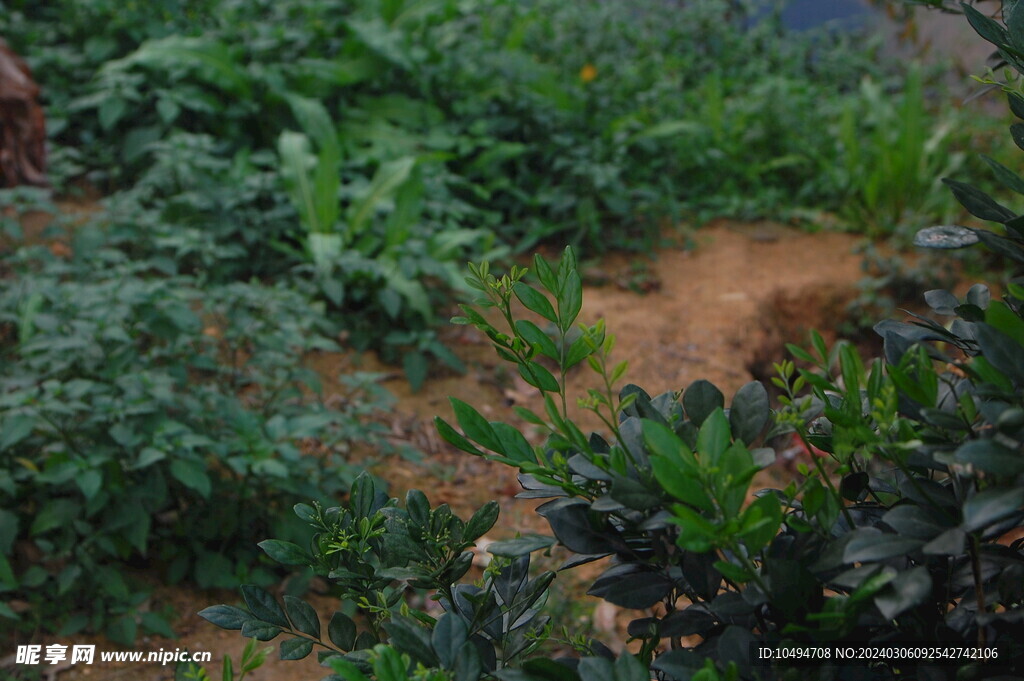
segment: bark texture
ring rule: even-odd
[[[4,40],[0,37],[0,187],[7,188],[25,184],[39,186],[47,186],[45,148],[45,121],[42,109],[38,102],[39,90],[26,63],[12,51]]]

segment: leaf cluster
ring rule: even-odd
[[[325,338],[312,301],[287,288],[237,283],[207,286],[188,275],[152,276],[160,260],[132,261],[88,225],[75,234],[74,259],[62,260],[43,248],[23,248],[3,258],[12,275],[0,280],[0,491],[0,581],[4,595],[0,614],[23,628],[42,626],[65,635],[87,628],[105,631],[114,641],[132,642],[138,626],[170,636],[164,613],[139,610],[150,589],[128,575],[127,567],[155,566],[171,584],[186,578],[204,587],[229,587],[243,581],[273,582],[273,571],[253,564],[252,543],[268,533],[301,536],[303,527],[283,521],[278,509],[300,499],[325,498],[354,479],[353,450],[383,444],[378,427],[364,423],[366,416],[384,408],[386,398],[370,376],[350,376],[348,403],[329,407],[323,400],[318,376],[300,363],[304,352],[335,347]]]

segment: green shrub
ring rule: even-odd
[[[521,652],[502,628],[517,621],[517,594],[491,599],[492,580],[462,607],[454,580],[464,573],[472,556],[464,548],[495,521],[485,510],[445,534],[422,494],[411,492],[404,511],[384,512],[365,481],[353,489],[348,507],[324,511],[301,505],[295,510],[320,531],[309,547],[265,541],[263,550],[281,562],[314,566],[372,621],[369,634],[360,642],[346,620],[346,638],[322,639],[297,601],[289,601],[287,615],[264,590],[246,590],[248,611],[221,605],[202,613],[218,625],[268,639],[283,631],[296,635],[289,647],[307,655],[317,639],[329,649],[328,661],[342,679],[356,680],[373,668],[377,679],[401,679],[419,663],[459,679],[648,678],[647,668],[667,678],[795,678],[799,668],[761,666],[752,657],[752,645],[858,645],[898,641],[923,646],[979,646],[997,649],[1001,669],[1019,669],[1024,652],[1015,634],[1021,611],[1021,539],[1005,544],[999,538],[1024,522],[1021,451],[1024,446],[1024,296],[991,303],[980,286],[962,303],[936,291],[927,296],[938,312],[966,317],[940,339],[958,338],[967,358],[947,357],[918,343],[936,336],[911,325],[882,324],[887,357],[866,367],[849,344],[829,350],[815,333],[812,352],[790,346],[807,369],[784,361],[775,382],[784,392],[783,407],[772,414],[765,388],[756,382],[740,388],[727,409],[722,392],[706,381],[652,398],[636,386],[612,390],[627,366],[608,363],[614,341],[601,324],[574,328],[582,304],[580,279],[570,250],[555,269],[535,258],[537,288],[527,283],[522,268],[498,279],[484,266],[472,267],[470,283],[484,295],[457,322],[474,324],[544,397],[543,414],[517,407],[518,415],[548,436],[536,447],[508,423],[490,422],[464,401],[451,400],[460,431],[437,418],[441,437],[462,450],[519,469],[525,497],[551,499],[537,509],[555,536],[528,536],[491,544],[487,551],[508,559],[521,576],[514,581],[532,593],[524,572],[529,554],[557,542],[573,553],[563,569],[606,557],[613,559],[587,592],[618,606],[647,612],[627,627],[640,649],[617,660],[598,641],[574,640],[584,658],[559,666],[540,654],[511,665],[505,651]],[[811,454],[789,486],[750,494],[753,477],[775,461],[774,435],[794,432]],[[565,391],[564,374],[585,360],[602,381],[578,405],[600,415],[612,437],[584,434],[573,420]],[[418,611],[408,620],[410,588],[434,589],[447,613],[439,619]],[[479,663],[467,667],[442,655],[477,632],[487,640]],[[891,658],[872,666],[881,675],[939,675],[927,664]],[[867,665],[822,666],[823,679],[866,673]],[[992,661],[960,667],[958,678],[988,678]],[[411,547],[425,535],[427,548],[444,536],[454,541],[443,552]],[[552,331],[512,314],[516,300]],[[508,324],[500,331],[480,313],[490,307]],[[382,629],[391,648],[406,659],[378,648]],[[391,658],[398,668],[383,673],[378,662]]]
[[[364,421],[388,404],[371,376],[344,376],[349,392],[341,406],[325,403],[317,375],[301,365],[304,353],[337,347],[323,335],[322,309],[302,295],[281,287],[236,283],[203,287],[192,275],[158,274],[168,261],[127,259],[122,251],[108,247],[95,229],[82,226],[74,237],[74,258],[65,262],[41,247],[21,249],[3,259],[6,277],[0,281],[0,490],[0,582],[6,597],[31,605],[20,614],[0,602],[0,614],[27,628],[43,627],[66,634],[88,626],[124,643],[133,640],[138,620],[136,608],[146,597],[148,586],[130,576],[132,567],[154,566],[170,584],[186,578],[203,587],[225,587],[242,581],[273,582],[273,571],[253,564],[252,542],[265,535],[302,536],[301,524],[285,522],[280,511],[300,499],[325,499],[348,485],[358,470],[351,458],[368,456],[381,441],[381,429]],[[142,627],[168,634],[167,623],[155,612],[141,614]]]

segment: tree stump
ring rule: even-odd
[[[8,188],[23,184],[47,187],[45,148],[45,121],[42,109],[38,103],[39,87],[33,80],[27,64],[10,49],[4,40],[0,37],[0,187]]]

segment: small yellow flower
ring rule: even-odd
[[[594,80],[597,76],[597,69],[592,63],[586,63],[581,69],[579,75],[580,80],[585,83],[588,83]]]

